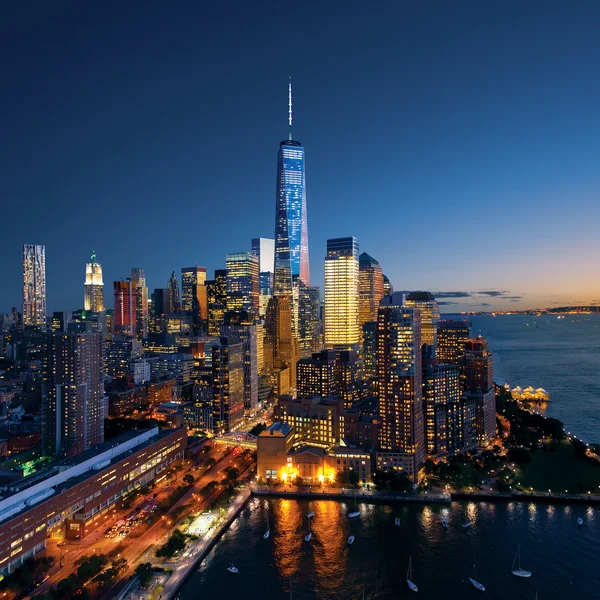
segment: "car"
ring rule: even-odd
[[[119,536],[121,537],[125,537],[127,535],[127,531],[124,529],[123,529],[119,531]]]

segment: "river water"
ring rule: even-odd
[[[559,320],[556,315],[501,315],[497,316],[475,316],[470,318],[473,335],[484,334],[494,357],[494,376],[496,381],[524,388],[530,385],[535,388],[542,387],[550,393],[552,401],[548,406],[546,414],[557,418],[565,423],[566,429],[587,442],[600,443],[600,315],[566,315]]]
[[[597,507],[516,503],[453,503],[449,505],[386,505],[359,504],[360,518],[350,519],[345,515],[355,507],[335,500],[303,500],[252,498],[230,529],[183,586],[179,595],[180,600],[194,600],[205,597],[259,599],[289,599],[291,582],[294,599],[360,600],[364,590],[366,599],[396,599],[414,597],[405,582],[408,563],[412,555],[413,577],[421,598],[458,600],[482,597],[467,580],[473,576],[486,586],[485,597],[489,599],[534,600],[537,591],[539,600],[600,599],[600,570],[598,566],[598,540],[600,536],[600,512]],[[519,579],[510,573],[517,544],[521,544],[521,567],[532,572],[531,579]],[[313,539],[309,544],[303,540],[307,530],[307,513],[315,512],[312,522]],[[234,576],[226,570],[232,560],[240,573]],[[269,518],[271,534],[267,540],[262,538]],[[355,534],[355,544],[347,546],[347,537]],[[450,522],[447,530],[440,525],[442,517]],[[468,529],[460,526],[467,518],[473,524]],[[577,517],[583,517],[584,525],[576,526]],[[400,518],[400,526],[395,525],[396,516]]]

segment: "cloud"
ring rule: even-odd
[[[471,292],[461,291],[448,291],[446,292],[433,292],[434,298],[467,298],[471,297]]]
[[[445,306],[456,305],[460,304],[458,302],[446,301],[437,302],[439,306]]]
[[[510,301],[514,301],[513,302],[518,300],[523,299],[523,296],[504,296],[501,298],[512,300]]]
[[[475,294],[490,297],[504,297],[507,292],[505,291],[492,290],[490,291],[479,291],[473,293]]]
[[[510,302],[513,303],[519,302],[519,300],[517,299],[511,299]]]

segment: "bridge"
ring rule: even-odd
[[[228,433],[217,435],[212,439],[215,443],[225,445],[243,447],[255,450],[257,446],[257,436],[251,434],[246,432],[228,432]]]

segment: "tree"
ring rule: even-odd
[[[525,448],[512,447],[514,448],[510,448],[507,454],[508,458],[511,462],[515,462],[522,465],[528,463],[531,459],[530,451]]]
[[[135,573],[138,577],[140,581],[140,585],[145,588],[148,588],[151,584],[154,578],[154,574],[151,563],[148,562],[138,565],[135,570]]]
[[[61,580],[57,585],[57,590],[59,597],[70,597],[77,587],[77,578],[74,573],[70,575],[70,576],[66,578]]]
[[[184,483],[190,486],[194,484],[195,480],[193,475],[189,473],[185,475],[184,474],[183,481]]]
[[[157,550],[156,555],[158,557],[165,557],[170,558],[176,553],[184,549],[186,545],[186,538],[177,528],[172,534],[166,544],[165,544]]]
[[[233,467],[227,467],[225,470],[226,475],[228,480],[232,483],[236,481],[239,475],[239,471],[237,468]]]
[[[205,461],[204,466],[207,470],[211,468],[216,465],[216,461],[215,459],[211,457]]]

